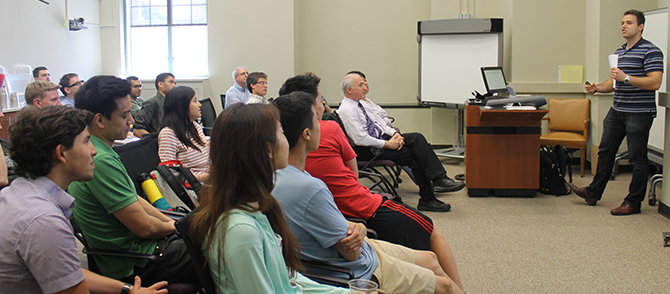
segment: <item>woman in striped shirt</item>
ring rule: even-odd
[[[198,100],[193,89],[186,86],[180,86],[172,89],[166,94],[161,127],[158,138],[159,156],[162,162],[174,160],[180,161],[184,167],[188,168],[198,180],[205,181],[209,175],[209,143],[203,132],[202,128],[195,120],[201,116],[201,105]]]

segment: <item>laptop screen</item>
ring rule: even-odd
[[[503,72],[502,67],[482,67],[481,70],[485,85],[488,93],[491,94],[498,92],[503,92],[507,91],[507,83]]]

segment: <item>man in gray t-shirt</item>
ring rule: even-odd
[[[277,178],[275,187],[272,193],[277,199],[282,207],[289,224],[291,232],[295,235],[301,246],[301,253],[304,259],[345,267],[352,270],[356,278],[370,279],[379,262],[372,247],[365,241],[360,248],[360,254],[358,258],[351,260],[344,258],[338,251],[338,242],[348,237],[348,230],[350,225],[338,209],[331,193],[324,182],[291,165],[277,172]]]

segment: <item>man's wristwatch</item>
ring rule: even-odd
[[[622,81],[626,84],[629,84],[630,82],[630,77],[627,75],[624,79],[624,81]]]
[[[130,293],[130,289],[132,285],[127,283],[125,283],[122,287],[120,294],[126,294]]]

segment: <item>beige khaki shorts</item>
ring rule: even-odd
[[[379,263],[373,274],[378,279],[380,292],[391,293],[434,293],[436,285],[436,278],[433,271],[415,264],[415,251],[409,248],[379,240],[371,239],[365,239],[373,248],[376,252]]]

